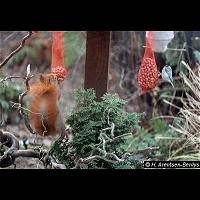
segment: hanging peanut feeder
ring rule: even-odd
[[[161,53],[165,52],[167,50],[167,46],[174,37],[174,31],[152,31],[154,36],[153,39],[154,49],[153,47],[154,52]]]
[[[52,60],[51,67],[52,73],[56,74],[56,75],[59,80],[63,80],[65,79],[67,75],[67,71],[65,67],[64,60],[64,46],[63,32],[59,31],[55,32],[53,32],[53,36],[52,51]]]
[[[146,34],[146,44],[145,51],[141,66],[140,67],[138,75],[138,82],[143,94],[150,90],[151,90],[156,87],[157,83],[158,85],[159,72],[157,68],[156,62],[153,49],[153,32],[151,31],[147,31]]]

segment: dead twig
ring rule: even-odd
[[[137,151],[137,153],[145,154],[149,153],[148,154],[155,151],[159,150],[159,147],[148,147],[144,149],[142,149]]]
[[[27,39],[30,38],[33,33],[32,31],[28,31],[28,33],[22,40],[19,46],[6,57],[2,63],[0,63],[0,70],[11,58],[23,48]]]
[[[35,134],[35,131],[31,128],[28,118],[24,112],[22,111],[26,109],[23,109],[23,100],[24,98],[28,93],[30,89],[29,82],[34,76],[34,75],[27,74],[29,75],[25,76],[13,76],[5,77],[4,79],[0,80],[0,83],[14,78],[20,78],[24,79],[24,83],[26,86],[26,91],[20,94],[19,97],[19,103],[10,102],[13,103],[13,107],[17,108],[17,110],[19,113],[21,117],[24,121],[25,125],[29,131],[30,133]]]
[[[25,79],[25,77],[23,76],[8,76],[10,77],[6,77],[0,80],[0,83],[4,82],[8,80],[10,80],[14,78],[20,78]]]
[[[25,82],[24,82],[26,86],[26,91],[19,95],[19,105],[20,105],[18,109],[20,115],[24,121],[25,125],[29,131],[30,133],[35,134],[36,134],[34,130],[31,128],[28,118],[21,108],[22,106],[23,108],[23,98],[26,96],[30,89],[29,83],[30,79],[35,75],[30,75],[29,77],[29,75],[25,77]]]
[[[0,143],[9,148],[8,150],[4,152],[2,156],[0,156],[0,167],[7,167],[14,164],[15,158],[11,156],[13,152],[19,149],[19,144],[18,140],[14,135],[9,132],[4,132],[0,130]]]

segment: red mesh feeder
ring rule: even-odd
[[[153,32],[151,31],[147,31],[146,34],[146,44],[145,51],[141,66],[140,67],[138,75],[138,82],[143,94],[155,88],[158,83],[159,76],[159,72],[157,68],[156,62],[153,49]]]
[[[64,55],[63,32],[59,31],[55,32],[53,32],[53,36],[52,51],[52,62],[51,66],[52,70],[52,73],[56,74],[56,75],[59,80],[63,80],[65,79],[67,75],[67,71],[65,67],[64,60]]]

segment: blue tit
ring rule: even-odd
[[[171,84],[174,88],[172,74],[172,70],[171,66],[167,66],[167,64],[164,68],[163,66],[162,73],[162,78],[163,80],[168,82],[171,83]]]

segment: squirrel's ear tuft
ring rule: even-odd
[[[41,73],[40,77],[40,81],[43,82],[45,81],[45,79],[43,75]]]

